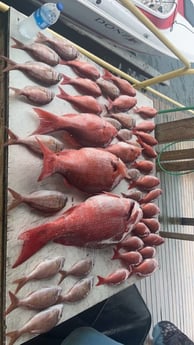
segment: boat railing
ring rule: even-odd
[[[133,15],[137,17],[141,23],[142,23],[163,43],[177,58],[183,65],[183,67],[166,73],[161,74],[155,77],[149,78],[143,81],[140,81],[131,76],[110,64],[81,47],[72,42],[79,50],[79,51],[98,64],[116,74],[124,78],[133,84],[134,87],[138,90],[145,90],[156,96],[161,98],[173,104],[178,107],[186,107],[177,101],[150,87],[152,85],[158,84],[169,80],[175,78],[180,77],[185,75],[194,74],[194,70],[191,66],[190,61],[169,41],[156,27],[135,5],[131,0],[120,0],[123,6],[133,13]],[[5,12],[9,10],[9,6],[0,1],[0,12]],[[53,31],[49,29],[55,36],[61,36]],[[193,110],[188,110],[193,113]]]

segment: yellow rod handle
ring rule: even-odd
[[[9,10],[9,6],[0,1],[0,12],[5,12]]]

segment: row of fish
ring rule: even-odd
[[[149,107],[137,107],[136,90],[125,80],[112,74],[105,69],[102,76],[94,65],[78,59],[79,54],[76,48],[59,39],[53,39],[39,33],[36,42],[27,47],[16,40],[13,48],[23,49],[39,62],[31,61],[19,64],[5,57],[0,57],[9,63],[3,71],[20,70],[43,86],[27,86],[22,89],[10,88],[18,95],[26,96],[32,104],[41,105],[50,103],[55,96],[69,102],[79,113],[65,114],[59,116],[40,108],[32,108],[39,119],[39,126],[29,137],[20,138],[8,128],[9,139],[6,145],[22,144],[43,158],[43,166],[38,181],[56,173],[61,174],[69,184],[88,194],[88,198],[79,204],[69,208],[65,212],[53,219],[19,234],[18,239],[23,241],[21,252],[12,267],[17,267],[36,253],[50,241],[68,246],[99,248],[116,245],[112,260],[119,260],[121,266],[105,276],[97,276],[98,280],[96,286],[104,284],[115,285],[124,282],[133,274],[144,277],[153,273],[158,266],[155,247],[164,242],[158,233],[159,225],[157,218],[160,209],[153,203],[162,192],[159,186],[160,181],[153,175],[155,153],[154,146],[157,142],[151,133],[155,127],[152,120],[157,114],[156,109]],[[82,278],[90,273],[94,263],[90,258],[80,260],[67,270],[63,270],[64,256],[43,261],[29,274],[14,280],[17,285],[15,293],[9,292],[11,303],[6,310],[6,314],[20,306],[38,310],[45,309],[37,314],[18,331],[8,332],[11,345],[24,333],[44,333],[56,325],[62,315],[63,303],[78,301],[87,296],[94,285],[94,277]],[[9,206],[9,210],[22,203],[26,203],[30,206],[44,213],[52,213],[64,209],[68,198],[62,192],[42,190],[26,195],[21,194],[9,187],[13,200]],[[64,295],[60,286],[54,286],[40,289],[23,298],[17,298],[16,293],[30,280],[41,280],[60,273],[59,284],[70,275],[81,279]],[[123,180],[127,180],[129,187],[128,191],[120,195],[109,193]],[[78,77],[71,78],[64,73],[58,72],[54,67],[59,64],[72,68]],[[81,95],[71,96],[61,87],[68,84],[73,86]],[[53,132],[64,131],[64,142],[54,137]],[[47,87],[60,83],[58,96]],[[96,99],[102,95],[107,98],[108,103],[102,104]],[[137,124],[135,120],[136,114],[143,120]],[[73,148],[65,149],[65,142],[69,142]],[[49,315],[51,321],[49,326],[45,321]],[[131,140],[132,136],[138,139],[138,143]],[[132,114],[126,114],[130,110]]]

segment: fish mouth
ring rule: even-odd
[[[130,228],[131,231],[132,229],[143,217],[143,212],[141,208],[140,207],[139,203],[135,202],[137,201],[132,201],[134,202],[131,202],[130,208],[128,214],[128,219],[131,230]]]

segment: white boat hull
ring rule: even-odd
[[[148,54],[155,55],[164,54],[176,58],[172,52],[148,29],[127,9],[116,1],[114,0],[107,0],[101,1],[98,5],[96,0],[70,0],[72,1],[63,0],[64,4],[64,16],[68,18],[64,19],[68,22],[69,18],[72,21],[79,32],[79,26],[85,29],[88,33],[92,34],[94,39],[97,37],[103,40],[109,40],[113,45],[121,48],[127,51],[132,51],[142,54]],[[176,19],[171,31],[171,29],[162,30],[162,32],[176,48],[180,50],[183,55],[193,62],[194,60],[194,54],[191,48],[194,38],[193,27],[188,27],[188,22],[177,12]]]

